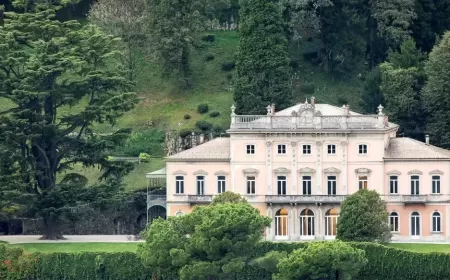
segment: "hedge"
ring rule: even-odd
[[[25,254],[22,249],[0,244],[0,280],[20,280],[24,279],[31,280],[76,280],[80,279],[93,280],[151,280],[152,273],[143,266],[138,256],[134,253],[127,252],[115,253],[54,253],[44,254],[40,253],[30,254]],[[354,247],[364,250],[369,261],[367,265],[361,270],[356,280],[385,280],[389,279],[402,280],[441,280],[450,279],[450,254],[436,253],[420,253],[407,251],[370,243],[349,243]],[[296,249],[305,248],[309,243],[261,242],[252,254],[252,258],[262,256],[268,252],[274,250],[291,252]],[[256,267],[248,266],[245,270],[237,275],[236,280],[271,280],[271,274]]]

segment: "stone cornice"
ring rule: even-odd
[[[396,170],[392,170],[386,173],[388,175],[401,175],[402,173],[400,171]]]
[[[429,172],[429,175],[444,175],[444,172],[443,172],[439,170],[435,169],[435,170]]]
[[[410,171],[409,170],[408,175],[419,174],[417,175],[421,175],[424,173],[422,171],[415,169]]]
[[[221,176],[225,176],[229,175],[229,173],[221,170],[216,172],[215,171],[214,175]]]
[[[289,169],[282,167],[276,169],[275,168],[274,173],[279,174],[289,174],[291,171]]]
[[[192,174],[197,175],[206,175],[204,176],[208,175],[208,172],[205,171],[201,169],[196,171]]]
[[[372,172],[371,169],[365,168],[357,168],[356,170],[355,168],[355,173],[358,174],[370,174]]]
[[[316,171],[315,169],[307,167],[303,168],[298,169],[298,172],[301,173],[315,173]]]
[[[257,175],[259,174],[259,170],[254,168],[245,168],[247,169],[243,169],[243,173],[246,175],[250,175],[249,174],[253,175]]]
[[[334,167],[329,167],[331,168],[326,168],[323,170],[325,174],[326,173],[338,173],[342,172],[338,169]]]
[[[187,172],[180,170],[178,170],[172,173],[174,175],[187,175]]]

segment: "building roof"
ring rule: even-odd
[[[166,175],[166,169],[165,167],[163,168],[146,174],[147,179],[148,178],[156,178],[165,177]]]
[[[345,115],[345,109],[341,107],[334,106],[329,104],[317,104],[317,102],[314,106],[315,110],[320,111],[323,117],[324,116],[336,116]],[[300,103],[298,104],[293,106],[285,109],[281,111],[275,113],[275,115],[280,116],[291,116],[292,112],[295,111],[299,111],[300,107],[305,104],[304,103]],[[352,112],[354,111],[349,111],[350,115],[361,115],[360,113]]]
[[[390,140],[389,145],[385,153],[385,158],[388,159],[450,159],[450,151],[445,149],[440,148],[409,138],[394,138]]]
[[[217,138],[192,148],[173,155],[166,158],[167,161],[196,160],[205,161],[213,160],[212,161],[220,160],[221,161],[230,160],[230,138]]]

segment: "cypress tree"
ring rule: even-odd
[[[281,11],[276,3],[271,0],[242,0],[240,11],[240,43],[237,64],[238,77],[234,99],[236,103],[237,112],[241,114],[261,114],[265,112],[265,107],[270,104],[275,104],[278,109],[283,109],[293,104],[292,93],[290,86],[289,60],[287,48],[288,44],[283,27],[284,26]]]

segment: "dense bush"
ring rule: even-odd
[[[215,41],[215,35],[209,34],[207,35],[206,35],[201,38],[203,40],[201,41],[209,42],[211,43]]]
[[[212,129],[213,127],[214,126],[210,123],[209,122],[201,120],[196,122],[196,127],[203,131],[208,131]]]
[[[215,56],[212,54],[208,54],[205,56],[205,60],[207,61],[211,61],[214,60]]]
[[[210,113],[209,116],[213,118],[215,118],[219,116],[220,114],[220,112],[216,111],[214,111]]]
[[[155,128],[141,131],[133,132],[131,136],[127,141],[124,146],[117,149],[113,154],[117,156],[121,156],[138,157],[142,153],[147,153],[153,156],[164,156],[164,148],[165,132],[160,129],[153,129]]]
[[[188,114],[185,114],[184,117],[185,120],[188,120],[192,117]]]
[[[236,62],[234,61],[230,62],[226,62],[222,64],[222,70],[225,71],[232,71],[236,66]]]
[[[209,111],[209,107],[207,103],[202,103],[204,104],[199,104],[197,108],[198,113],[203,114],[208,112]]]
[[[181,130],[180,130],[178,134],[180,137],[184,138],[191,134],[192,132],[191,130],[187,129],[183,129]]]

